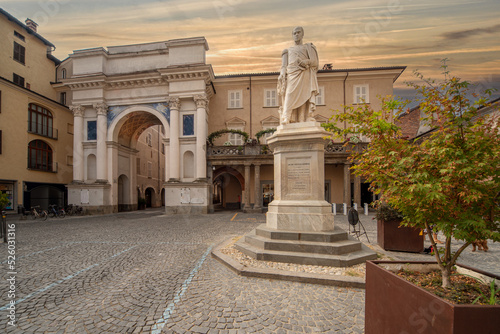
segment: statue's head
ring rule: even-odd
[[[294,41],[298,41],[302,40],[302,39],[304,35],[304,29],[300,26],[296,27],[295,27],[292,33]]]

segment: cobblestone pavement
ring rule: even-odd
[[[101,216],[50,219],[45,222],[8,220],[15,225],[16,261],[14,270],[8,267],[7,244],[0,244],[0,261],[2,269],[0,316],[0,332],[15,333],[277,333],[303,333],[318,332],[341,333],[362,333],[364,325],[364,290],[350,289],[282,281],[240,277],[209,256],[213,246],[234,236],[245,234],[265,221],[265,215],[227,212],[210,215],[166,216],[159,209]],[[10,314],[15,314],[15,327],[8,324]],[[15,302],[15,313],[10,311],[11,301]]]
[[[458,263],[470,266],[493,274],[500,275],[500,243],[495,243],[488,241],[489,252],[484,252],[480,251],[472,252],[472,246],[470,246],[460,254]],[[367,233],[370,243],[368,241],[365,235],[360,236],[360,240],[366,244],[377,245],[377,224],[375,219],[375,215],[371,213],[367,216],[360,211],[359,217]],[[379,250],[396,260],[417,261],[435,261],[435,257],[431,255],[400,252],[384,251],[379,246]],[[341,215],[335,215],[335,224],[346,231],[350,231],[347,216]],[[456,252],[463,243],[452,240],[452,249]],[[442,241],[446,240],[442,234],[438,234],[438,238]],[[429,248],[430,243],[426,237],[424,245]]]

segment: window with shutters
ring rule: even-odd
[[[21,87],[24,87],[25,85],[25,81],[24,77],[20,76],[15,73],[13,73],[13,83]]]
[[[318,95],[316,97],[316,105],[323,105],[327,104],[325,102],[324,88],[325,87],[322,86],[318,87]]]
[[[15,60],[23,64],[25,64],[25,47],[21,45],[16,42],[14,42],[14,54],[13,56],[14,60]]]
[[[61,92],[60,95],[60,103],[64,105],[66,105],[66,92]]]
[[[246,122],[236,117],[226,123],[226,125],[227,129],[244,131]],[[241,146],[239,145],[244,145],[244,138],[242,135],[235,133],[228,133],[228,135],[227,142],[228,142],[232,145]]]
[[[228,108],[231,109],[242,108],[242,91],[240,90],[230,90],[232,91],[228,91]]]
[[[261,122],[262,126],[262,130],[275,129],[279,126],[279,119],[275,117],[272,116],[267,118]],[[261,143],[267,144],[267,139],[274,134],[272,133],[266,133],[260,140]]]
[[[354,103],[356,104],[365,103],[369,103],[369,86],[367,85],[355,85],[353,86],[354,94]]]
[[[276,107],[278,106],[277,99],[277,93],[276,89],[265,89],[264,92],[264,107]]]
[[[23,35],[16,31],[14,31],[14,36],[15,36],[24,42],[25,42],[25,37]]]
[[[148,178],[152,178],[152,162],[148,162],[148,166],[147,164],[148,170]]]

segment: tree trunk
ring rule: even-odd
[[[450,289],[452,286],[450,278],[451,276],[451,266],[447,265],[441,268],[442,276],[442,287],[448,289]]]

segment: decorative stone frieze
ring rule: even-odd
[[[197,72],[177,73],[165,74],[165,78],[166,77],[168,81],[183,80],[206,78],[210,77],[209,76],[208,73],[203,71],[204,72]]]
[[[147,78],[145,79],[134,79],[117,81],[109,82],[106,83],[106,88],[113,89],[127,88],[142,87],[155,86],[165,84],[168,82],[165,78]]]
[[[91,88],[93,89],[98,88],[102,88],[105,86],[105,82],[101,81],[97,81],[92,82],[87,82],[73,83],[69,83],[68,86],[73,90],[86,89]]]

